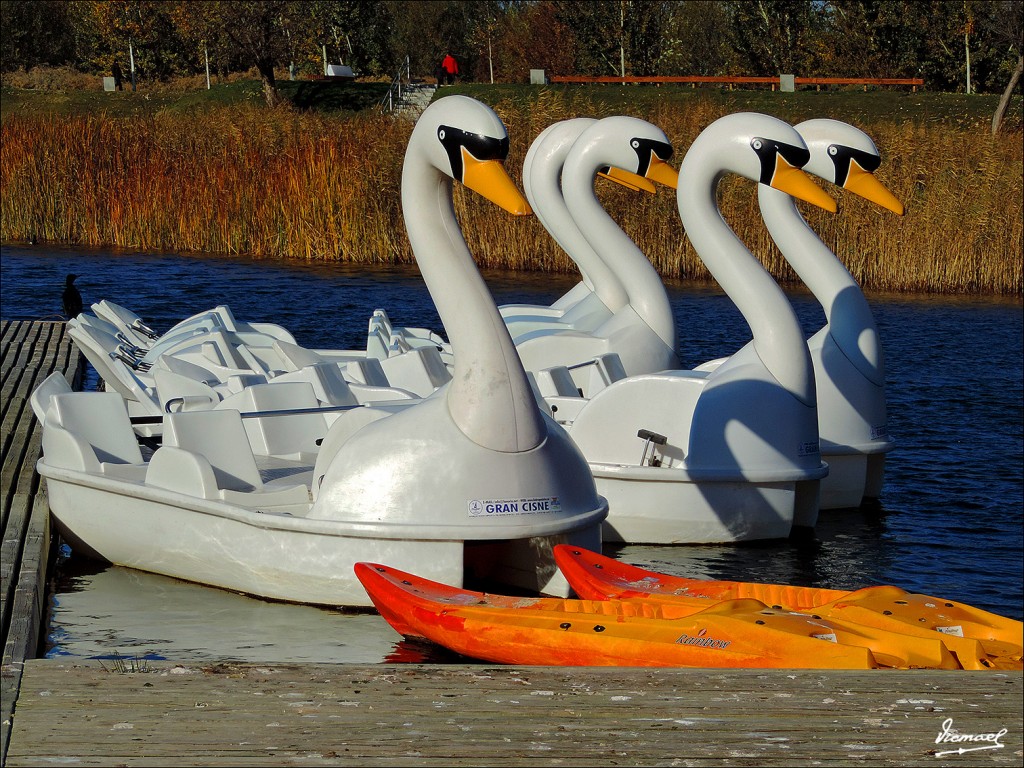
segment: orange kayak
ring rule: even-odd
[[[633,600],[664,604],[702,600],[712,602],[749,598],[759,600],[778,609],[808,613],[826,620],[901,634],[917,639],[938,638],[964,669],[1022,669],[1022,651],[1024,647],[1024,623],[964,604],[909,592],[894,586],[878,586],[849,591],[744,582],[702,580],[673,576],[643,569],[578,547],[556,545],[554,552],[555,561],[577,595],[582,598],[596,600]]]
[[[933,666],[955,670],[960,667],[940,642],[915,640],[912,649],[887,647],[889,633],[857,628],[798,613],[770,608],[756,599],[662,603],[650,601],[586,600],[502,596],[470,591],[434,582],[384,565],[358,562],[354,570],[380,614],[403,636],[426,639],[468,657],[505,664],[584,666],[649,666],[719,668],[810,668],[865,669],[889,666]],[[871,645],[884,646],[892,652],[873,652]],[[894,645],[909,645],[901,635]]]

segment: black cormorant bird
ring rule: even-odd
[[[63,310],[65,317],[69,320],[78,316],[83,310],[83,301],[78,289],[73,285],[78,275],[70,274],[66,278],[66,285],[62,295]]]

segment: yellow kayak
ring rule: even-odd
[[[770,607],[755,599],[677,601],[673,603],[624,600],[585,600],[504,596],[475,592],[441,584],[381,564],[357,563],[354,570],[380,614],[405,637],[423,638],[468,657],[507,664],[585,666],[664,666],[669,667],[866,669],[882,667],[924,667],[959,669],[956,659],[936,640],[916,639]]]
[[[556,545],[554,552],[556,562],[577,595],[585,599],[608,600],[637,600],[663,604],[701,600],[712,602],[748,598],[757,599],[777,609],[806,613],[828,620],[905,635],[915,639],[938,639],[955,657],[963,669],[1023,669],[1024,624],[965,604],[909,592],[894,586],[878,586],[849,591],[744,582],[702,580],[673,576],[643,569],[578,547]]]

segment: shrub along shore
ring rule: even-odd
[[[414,262],[402,219],[400,182],[403,154],[412,124],[368,110],[334,113],[288,107],[269,110],[254,101],[140,109],[141,94],[102,94],[133,106],[129,117],[110,109],[39,109],[5,89],[0,152],[0,241],[123,247],[158,251],[250,254],[259,257],[383,264]],[[1018,295],[1022,294],[1024,170],[1019,99],[1002,134],[990,137],[986,97],[882,92],[804,93],[728,92],[673,88],[478,86],[447,88],[444,93],[467,93],[493,106],[508,126],[512,146],[507,166],[518,183],[529,142],[551,123],[574,116],[636,115],[663,128],[676,148],[675,166],[697,133],[719,116],[742,110],[767,112],[793,123],[814,116],[850,121],[872,135],[884,160],[876,174],[907,207],[901,218],[836,187],[827,188],[840,204],[837,215],[802,206],[807,220],[867,290]],[[534,218],[514,218],[457,186],[456,205],[470,247],[481,268],[573,272],[576,268]],[[665,278],[704,280],[710,278],[680,225],[674,194],[664,189],[653,197],[599,182],[599,194],[609,211]],[[759,215],[754,184],[727,176],[718,195],[723,216],[774,276],[786,283],[797,279],[775,248]]]

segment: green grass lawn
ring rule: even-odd
[[[632,110],[648,114],[650,108],[659,104],[685,104],[696,99],[708,99],[723,106],[727,112],[751,111],[769,114],[793,123],[812,118],[827,117],[853,123],[884,120],[947,124],[961,127],[990,126],[1000,96],[913,92],[907,88],[870,90],[866,92],[860,89],[816,91],[810,87],[789,94],[767,89],[731,90],[705,87],[692,89],[687,85],[550,85],[546,86],[459,84],[439,91],[435,96],[459,93],[490,103],[505,99],[521,102],[534,101],[545,90],[560,92],[567,97],[578,96],[591,99],[611,113],[630,114]],[[1023,100],[1016,95],[1007,114],[1004,131],[1022,130]]]
[[[210,89],[179,90],[163,89],[105,92],[98,88],[93,90],[22,89],[6,87],[0,88],[0,111],[4,116],[21,112],[39,112],[63,114],[84,113],[105,113],[112,116],[127,117],[154,114],[160,112],[182,112],[199,111],[224,106],[244,104],[263,105],[262,84],[256,80],[241,80],[235,82],[215,85]],[[371,109],[387,94],[388,84],[375,82],[327,81],[304,80],[300,81],[279,81],[278,86],[282,96],[298,108],[333,114],[356,113]]]
[[[434,97],[461,93],[493,105],[506,99],[525,106],[537,100],[546,90],[594,104],[594,109],[605,114],[645,113],[660,103],[691,103],[697,99],[710,99],[727,111],[762,111],[793,123],[813,117],[829,117],[854,123],[881,120],[906,121],[983,128],[988,128],[999,99],[998,95],[966,95],[892,89],[802,90],[791,94],[761,89],[738,90],[705,87],[692,89],[687,85],[559,85],[487,84],[467,83],[439,89]],[[216,85],[211,89],[175,90],[164,88],[105,92],[101,90],[33,90],[4,87],[0,92],[0,111],[4,115],[27,111],[54,113],[102,112],[115,116],[145,115],[163,111],[186,112],[244,103],[263,104],[262,88],[258,80],[244,80]],[[300,109],[343,116],[373,109],[387,91],[387,83],[307,80],[293,81],[282,80],[277,84],[283,96]],[[1021,96],[1014,96],[1003,130],[1020,132],[1024,119]]]

